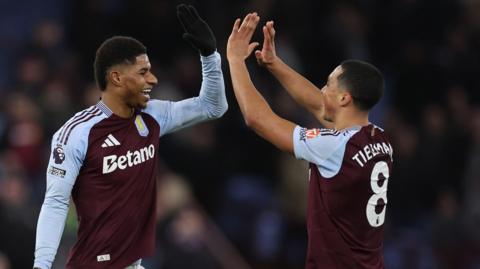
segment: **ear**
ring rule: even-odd
[[[353,103],[353,97],[351,95],[348,91],[344,91],[337,97],[339,98],[339,102],[340,106],[345,107],[349,105],[351,103]]]
[[[107,71],[107,81],[111,83],[113,84],[111,85],[118,86],[116,87],[122,86],[122,75],[120,71],[116,69],[112,69]]]

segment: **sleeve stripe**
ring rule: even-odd
[[[329,129],[323,128],[321,129],[320,130],[320,135],[325,136],[330,135],[334,136],[338,136],[340,133],[339,131],[334,129]]]
[[[78,120],[82,119],[88,114],[89,114],[95,110],[95,106],[93,106],[83,111],[69,120],[61,129],[61,130],[57,138],[57,142],[59,142],[64,139],[63,138],[67,129]]]
[[[66,134],[71,130],[72,126],[76,124],[77,122],[81,121],[86,118],[90,115],[97,113],[98,110],[99,109],[94,106],[86,113],[81,113],[84,114],[78,117],[77,117],[73,120],[64,128],[63,133],[60,137],[59,135],[60,142],[64,141],[65,139]]]
[[[101,110],[95,109],[97,110],[91,113],[90,112],[90,116],[87,116],[85,119],[76,121],[69,129],[64,135],[66,134],[65,138],[63,139],[62,144],[67,144],[69,137],[73,129],[81,123],[88,121],[93,118],[102,114],[103,112],[99,111]],[[93,114],[94,113],[96,114]]]

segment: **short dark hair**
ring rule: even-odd
[[[107,85],[107,81],[106,77],[108,68],[118,64],[134,64],[136,61],[136,57],[147,52],[146,47],[139,41],[131,37],[121,36],[114,36],[104,41],[97,50],[94,63],[94,74],[97,85],[101,91],[104,91]]]
[[[341,63],[342,71],[343,71],[338,77],[338,81],[349,91],[353,98],[354,104],[361,110],[368,111],[381,99],[384,89],[384,78],[381,72],[374,66],[366,62],[358,60],[346,60]]]

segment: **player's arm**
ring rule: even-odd
[[[216,39],[210,27],[199,15],[193,6],[181,4],[177,6],[177,16],[185,32],[182,37],[191,44],[194,49],[198,50],[201,56],[202,68],[202,84],[198,100],[202,104],[206,111],[208,118],[217,118],[222,116],[226,111],[228,107],[225,94],[225,89],[221,65],[221,58],[216,49]]]
[[[295,126],[293,123],[277,116],[271,109],[268,104],[255,87],[251,80],[244,60],[249,56],[258,43],[249,44],[254,31],[258,23],[259,19],[256,13],[250,13],[244,19],[240,26],[240,19],[236,20],[231,34],[228,41],[227,49],[227,53],[234,92],[245,120],[246,124],[262,137],[270,142],[280,149],[293,154],[293,146],[292,137]]]
[[[51,268],[53,262],[58,248],[63,231],[68,210],[69,202],[73,185],[80,169],[84,154],[84,143],[72,137],[67,145],[58,145],[56,142],[56,134],[52,141],[52,152],[47,170],[47,187],[45,197],[38,220],[37,226],[34,267],[43,269],[47,269]]]
[[[318,119],[322,125],[328,128],[333,128],[333,123],[325,120],[323,117],[323,97],[320,89],[304,77],[298,73],[281,60],[276,54],[275,45],[275,31],[273,21],[269,21],[262,27],[264,38],[262,50],[256,50],[255,55],[259,64],[267,68],[277,79],[297,103],[304,107]]]
[[[183,100],[177,102],[161,100],[152,100],[148,102],[147,107],[144,111],[154,117],[160,126],[160,136],[176,131],[201,122],[219,118],[228,110],[228,104],[226,99],[224,81],[221,66],[221,59],[219,54],[216,52],[207,57],[201,56],[203,78],[200,90],[199,96]]]
[[[176,102],[157,100],[150,101],[144,111],[154,117],[160,126],[160,136],[164,135],[195,124],[208,120],[220,118],[228,109],[228,104],[226,98],[223,74],[221,68],[221,58],[218,52],[216,52],[216,40],[209,26],[198,14],[194,7],[182,4],[177,7],[177,16],[185,32],[182,37],[193,46],[201,54],[202,70],[202,82],[199,95],[195,97]]]
[[[159,124],[161,136],[193,125],[202,122],[219,118],[228,110],[228,104],[226,99],[223,75],[221,70],[220,55],[216,52],[208,57],[202,57],[203,75],[203,79],[200,91],[199,96],[183,100],[177,102],[158,100],[153,100],[148,103],[145,112],[152,114]]]
[[[60,180],[55,179],[51,177],[47,177],[47,189],[45,197],[38,220],[37,227],[35,251],[35,258],[34,265],[36,268],[47,269],[51,268],[51,266],[55,258],[63,231],[67,214],[72,185]]]

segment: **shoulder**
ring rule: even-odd
[[[156,99],[152,99],[147,102],[146,108],[142,109],[142,112],[149,114],[151,114],[155,112],[159,112],[157,111],[162,108],[166,108],[171,102],[172,101],[160,100]]]
[[[354,141],[357,143],[370,143],[374,141],[378,141],[390,143],[387,135],[384,129],[378,126],[373,124],[368,124],[370,125],[364,126],[361,129],[355,137]]]
[[[52,143],[67,145],[73,143],[77,140],[85,138],[85,140],[89,136],[85,136],[93,126],[101,120],[107,118],[107,115],[96,105],[94,105],[77,113],[68,120],[66,122],[53,136]]]
[[[141,112],[149,115],[160,125],[162,125],[172,117],[171,113],[172,107],[173,102],[164,100],[153,99],[149,101],[148,100],[146,108],[142,109],[142,111]]]
[[[309,129],[301,127],[298,127],[299,139],[305,142],[310,141],[314,142],[315,141],[328,141],[329,146],[334,146],[339,143],[341,144],[345,143],[362,128],[358,127],[354,127],[342,130],[331,129],[323,128],[315,128]]]
[[[313,129],[303,128],[297,125],[294,132],[294,153],[297,158],[306,160],[317,164],[329,159],[332,155],[344,150],[346,145],[351,137],[359,131],[360,127],[342,130],[314,128]]]

